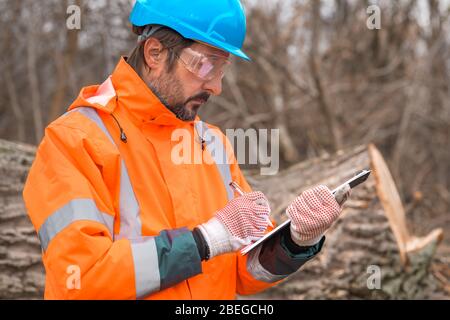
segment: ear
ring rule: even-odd
[[[160,41],[156,39],[151,37],[151,38],[147,39],[144,45],[144,58],[146,63],[152,71],[159,73],[164,67],[166,59],[165,54],[164,48]]]

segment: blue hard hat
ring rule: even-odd
[[[247,60],[251,59],[241,50],[245,39],[246,31],[246,20],[243,6],[239,0],[137,0],[130,15],[130,21],[134,26],[157,25],[161,25],[166,26],[178,32],[185,38],[205,43]]]

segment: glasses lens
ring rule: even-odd
[[[226,70],[230,63],[227,57],[215,55],[211,55],[207,56],[190,48],[186,48],[188,49],[183,50],[183,58],[181,59],[184,63],[185,67],[191,72],[201,79],[209,81],[217,77],[223,78]]]
[[[203,79],[207,79],[215,68],[215,65],[206,57],[202,59],[201,63],[198,64],[198,69],[196,73],[199,77]]]

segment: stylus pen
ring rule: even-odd
[[[244,194],[244,193],[241,188],[236,182],[232,181],[229,185],[240,195],[243,196]],[[271,220],[270,219],[269,217],[269,224],[272,228],[274,227]]]
[[[244,196],[244,193],[240,187],[236,182],[232,181],[231,183],[230,181],[230,185],[238,194],[242,196],[243,194]]]

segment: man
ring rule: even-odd
[[[24,197],[28,212],[40,238],[46,272],[45,299],[234,299],[237,294],[245,295],[259,292],[283,280],[320,251],[324,241],[323,234],[338,217],[340,206],[328,189],[322,186],[307,191],[296,198],[286,211],[292,220],[291,230],[273,238],[244,257],[237,250],[262,236],[270,223],[268,201],[261,192],[252,192],[219,130],[200,121],[196,111],[213,95],[221,95],[222,79],[231,54],[248,60],[242,49],[246,30],[244,10],[238,0],[200,0],[187,2],[182,0],[137,0],[130,18],[139,39],[138,45],[129,58],[122,58],[111,76],[101,85],[83,88],[67,113],[48,126],[25,186]],[[173,158],[173,150],[177,142],[171,138],[175,130],[185,130],[192,137],[188,144],[206,160],[200,163],[176,163]],[[230,163],[223,163],[216,152],[210,152],[212,137],[229,156]],[[243,196],[235,195],[228,184],[232,181],[237,182],[246,192]]]

